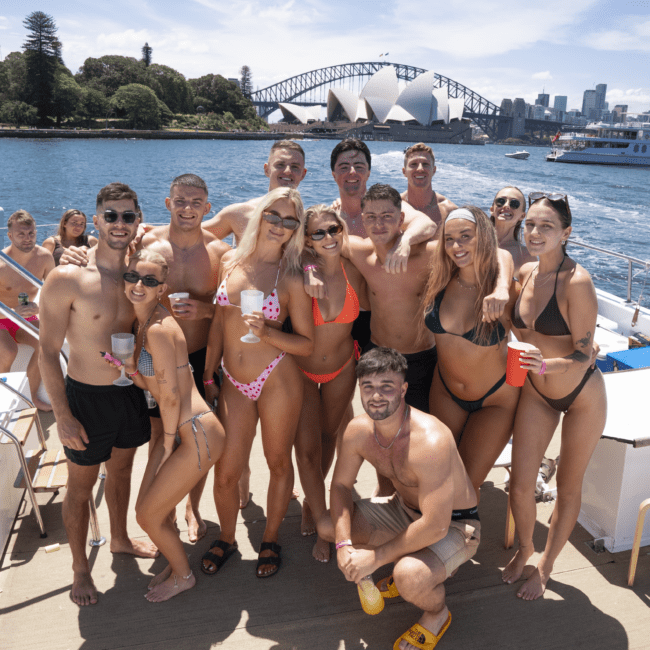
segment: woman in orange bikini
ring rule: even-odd
[[[312,312],[315,329],[313,354],[295,359],[304,375],[304,397],[295,445],[298,470],[304,492],[302,534],[311,535],[316,531],[315,523],[326,509],[324,478],[329,470],[335,454],[337,430],[353,397],[356,381],[355,374],[357,347],[351,336],[352,326],[359,313],[359,305],[368,309],[364,279],[352,263],[340,255],[347,245],[348,233],[346,224],[336,211],[326,205],[316,205],[305,212],[305,245],[313,254],[314,263],[326,286],[327,297],[319,300],[312,298]],[[330,555],[329,543],[318,537],[312,555],[321,562],[328,562]]]
[[[288,507],[294,478],[291,454],[302,402],[303,378],[292,355],[307,356],[313,351],[313,328],[309,298],[304,291],[300,259],[304,243],[303,229],[304,215],[300,193],[285,187],[275,189],[262,198],[252,216],[237,249],[224,255],[221,264],[221,282],[216,295],[218,305],[210,330],[204,379],[209,384],[220,361],[225,376],[219,400],[219,414],[226,432],[226,448],[217,466],[215,477],[214,494],[221,530],[220,537],[203,556],[201,570],[212,576],[237,549],[235,535],[240,503],[238,481],[248,461],[259,418],[261,425],[262,443],[270,474],[267,502],[267,520],[256,571],[259,578],[269,577],[279,571],[281,547],[277,543],[279,528]],[[265,295],[262,311],[241,316],[241,292],[250,289],[262,290]],[[281,324],[290,315],[294,333],[282,332]],[[250,330],[258,337],[259,342],[244,342],[240,338]]]
[[[521,291],[513,312],[512,324],[519,339],[536,347],[522,355],[522,367],[528,367],[527,379],[522,389],[514,425],[512,469],[510,497],[519,543],[518,550],[503,571],[502,578],[508,584],[518,581],[534,550],[533,537],[536,521],[535,484],[541,461],[563,413],[560,454],[561,458],[557,473],[557,496],[544,552],[535,569],[516,595],[525,600],[535,600],[543,594],[557,557],[567,541],[580,512],[582,484],[587,465],[604,428],[606,416],[606,396],[602,374],[593,367],[593,344],[598,308],[594,286],[588,272],[566,255],[566,242],[571,232],[571,214],[566,195],[537,192],[529,195],[530,205],[524,226],[525,242],[530,253],[539,258],[539,262],[524,265],[520,271]]]

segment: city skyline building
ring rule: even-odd
[[[545,93],[541,93],[537,95],[537,99],[535,102],[536,105],[540,105],[545,107],[549,107],[550,95]]]
[[[568,96],[560,96],[556,95],[554,98],[554,103],[553,108],[558,111],[567,112],[567,104]]]
[[[582,107],[581,111],[583,116],[590,120],[596,119],[595,115],[596,109],[597,95],[596,90],[589,89],[584,91]]]

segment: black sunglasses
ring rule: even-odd
[[[340,224],[330,226],[327,230],[319,229],[315,231],[309,235],[312,240],[317,241],[324,239],[327,234],[329,234],[331,238],[339,234],[343,231],[343,226]]]
[[[568,197],[566,194],[556,193],[533,192],[528,195],[529,207],[533,203],[537,201],[545,198],[552,202],[560,202],[564,203],[568,210],[569,207],[568,201]]]
[[[103,212],[104,220],[108,223],[115,223],[120,215],[125,224],[133,224],[139,215],[135,212],[131,211],[127,211],[119,213],[114,210],[107,210]]]
[[[268,212],[264,212],[262,215],[263,219],[273,225],[281,224],[284,229],[291,230],[296,230],[300,225],[299,221],[295,219],[287,218],[283,218],[273,213]]]
[[[136,284],[141,281],[143,285],[147,287],[154,288],[164,283],[163,281],[159,281],[154,277],[150,275],[142,276],[132,270],[131,272],[126,272],[123,274],[123,278],[126,282]]]
[[[508,204],[513,209],[517,209],[521,206],[521,202],[519,199],[506,197],[497,197],[494,202],[497,207],[502,207]]]

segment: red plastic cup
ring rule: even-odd
[[[506,383],[512,386],[519,387],[523,386],[525,381],[528,370],[521,367],[520,354],[536,347],[528,343],[515,341],[508,343],[507,365],[506,374]]]

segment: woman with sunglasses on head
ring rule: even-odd
[[[476,206],[466,206],[450,212],[441,226],[440,245],[435,253],[423,302],[421,323],[434,333],[439,358],[430,391],[430,412],[450,428],[457,442],[460,454],[479,500],[481,486],[510,437],[520,390],[505,383],[508,336],[514,293],[500,318],[493,322],[484,322],[482,316],[483,299],[495,290],[500,260],[511,266],[508,253],[499,249],[495,231],[487,216]]]
[[[55,261],[55,265],[59,265],[60,258],[67,248],[71,246],[81,247],[82,246],[89,248],[97,244],[98,239],[85,233],[87,219],[85,214],[79,210],[75,209],[68,209],[62,216],[57,235],[48,238],[43,242],[43,246],[51,252]]]
[[[557,473],[557,498],[544,551],[533,573],[517,593],[520,598],[533,600],[543,595],[555,561],[574,527],[580,510],[582,482],[587,465],[604,428],[606,416],[606,396],[603,378],[599,370],[595,369],[593,343],[598,308],[595,290],[589,274],[566,254],[566,243],[571,231],[571,213],[566,195],[536,192],[529,195],[529,208],[524,227],[526,245],[531,254],[538,257],[539,262],[524,265],[520,271],[521,292],[514,309],[512,323],[518,338],[536,347],[522,354],[522,366],[528,369],[527,379],[522,390],[514,425],[512,469],[510,497],[519,543],[518,551],[503,571],[503,582],[512,583],[518,580],[534,550],[533,535],[536,522],[535,486],[537,473],[547,447],[563,414],[560,457]]]
[[[149,583],[149,592],[144,596],[151,602],[162,602],[195,586],[195,580],[173,519],[175,507],[210,469],[219,458],[225,446],[225,434],[222,426],[197,389],[193,378],[184,335],[174,318],[159,301],[166,289],[167,264],[162,255],[144,248],[130,258],[128,269],[124,274],[126,296],[133,304],[136,317],[136,343],[133,357],[126,361],[125,371],[136,385],[149,391],[159,404],[165,435],[160,436],[151,451],[136,504],[136,519],[170,564]]]
[[[201,570],[213,576],[237,549],[235,535],[240,503],[238,481],[248,461],[258,419],[261,425],[262,443],[270,474],[267,503],[267,522],[262,541],[256,575],[261,578],[268,577],[279,571],[281,562],[278,532],[290,500],[294,477],[291,454],[302,403],[303,381],[300,371],[292,355],[307,356],[313,352],[313,328],[309,298],[304,291],[300,259],[304,243],[304,212],[299,192],[289,188],[277,188],[262,198],[252,216],[237,249],[223,255],[220,273],[221,283],[216,295],[218,306],[210,329],[204,381],[211,382],[213,373],[221,361],[224,377],[219,400],[219,413],[226,431],[226,448],[216,468],[214,494],[221,530],[220,537],[203,556]],[[264,292],[263,311],[243,315],[241,311],[242,292],[251,289]],[[290,315],[294,333],[282,332],[281,324]],[[250,329],[260,341],[251,343],[240,340]]]
[[[507,186],[500,190],[495,197],[491,209],[491,221],[495,225],[499,247],[509,252],[512,256],[515,269],[515,277],[517,277],[520,267],[524,264],[535,260],[520,240],[522,224],[526,214],[526,200],[521,190],[513,186]]]
[[[323,204],[310,207],[305,214],[305,246],[309,254],[305,268],[316,268],[325,285],[326,297],[321,299],[311,298],[314,327],[314,351],[308,356],[295,358],[304,376],[304,396],[295,444],[298,469],[305,496],[303,507],[301,533],[306,536],[316,532],[316,523],[327,508],[324,481],[333,460],[337,442],[337,430],[352,399],[356,383],[355,371],[358,348],[351,335],[353,323],[359,315],[360,307],[368,309],[365,281],[354,265],[342,256],[348,242],[347,225],[338,212]],[[329,543],[318,537],[312,552],[314,558],[326,563],[330,557]]]

